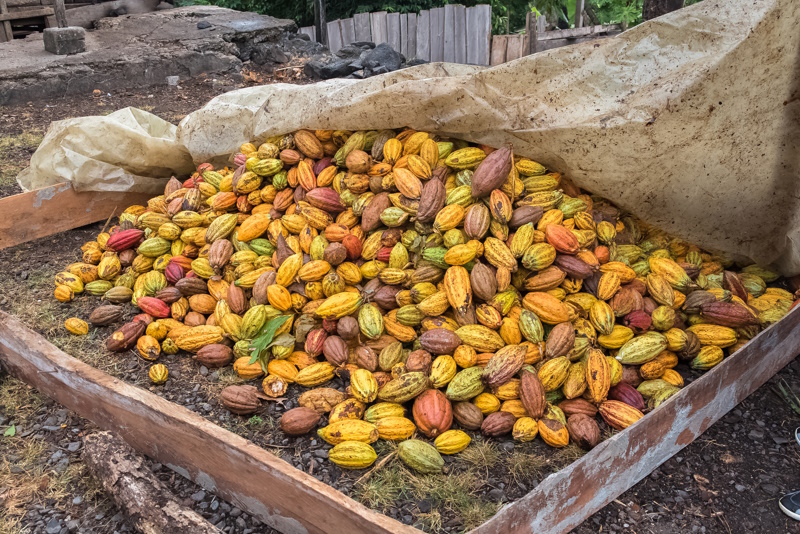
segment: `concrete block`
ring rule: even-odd
[[[85,29],[81,27],[67,27],[65,28],[48,28],[44,30],[44,45],[47,52],[58,55],[65,55],[81,53],[85,51]]]

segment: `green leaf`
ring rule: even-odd
[[[265,352],[272,342],[276,332],[285,322],[292,317],[289,315],[281,315],[270,320],[265,324],[251,343],[250,350],[254,353],[249,363],[252,364]]]
[[[3,435],[5,436],[3,437],[14,437],[16,433],[16,428],[14,424],[11,424],[5,431]]]
[[[278,345],[285,347],[293,347],[295,344],[295,339],[292,335],[287,333],[283,333],[272,341],[268,347],[269,348]]]

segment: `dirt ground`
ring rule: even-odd
[[[86,317],[99,300],[85,296],[68,305],[52,299],[52,276],[77,257],[80,244],[94,237],[102,225],[94,225],[0,251],[0,308],[17,316],[65,351],[113,375],[156,392],[261,445],[287,461],[387,515],[429,531],[461,531],[479,525],[506,502],[519,498],[549,473],[577,458],[582,453],[573,447],[560,451],[507,441],[473,442],[473,453],[448,462],[449,477],[421,477],[410,474],[397,460],[389,463],[363,483],[353,484],[361,474],[344,473],[327,461],[327,446],[310,436],[291,441],[276,430],[277,415],[291,407],[297,392],[292,390],[283,406],[269,402],[252,418],[233,416],[217,404],[216,393],[224,386],[239,380],[230,369],[211,373],[185,356],[165,356],[160,360],[170,368],[170,381],[158,388],[147,381],[147,365],[133,354],[111,355],[101,347],[111,328],[93,330],[88,337],[71,337],[62,327],[65,317]],[[778,510],[777,499],[784,492],[800,488],[800,447],[793,440],[794,428],[800,425],[800,417],[777,392],[778,380],[800,393],[800,361],[793,362],[698,439],[629,491],[587,520],[575,532],[676,533],[800,532],[800,527]],[[132,528],[89,476],[81,459],[83,437],[97,428],[12,377],[0,376],[0,445],[0,532],[126,532]],[[52,120],[110,112],[126,106],[142,107],[174,123],[216,95],[246,83],[270,80],[254,73],[244,81],[200,79],[178,88],[161,87],[126,93],[81,96],[4,108],[0,132],[0,197],[20,192],[13,178],[26,163]],[[225,532],[265,532],[270,530],[238,509],[156,463],[151,465],[155,473],[184,501]]]

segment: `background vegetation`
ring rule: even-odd
[[[328,21],[351,17],[356,13],[383,11],[394,13],[413,13],[451,3],[459,3],[469,7],[478,4],[491,3],[493,19],[493,34],[514,33],[524,30],[527,11],[542,13],[551,22],[558,20],[560,26],[566,28],[574,19],[575,0],[392,0],[326,0],[326,17]],[[313,0],[297,0],[290,2],[283,0],[177,0],[185,4],[213,4],[242,11],[252,11],[277,17],[295,20],[299,26],[309,26],[314,24]],[[586,0],[601,24],[625,22],[630,26],[640,23],[642,19],[642,0]],[[693,3],[699,0],[686,0],[686,5]]]

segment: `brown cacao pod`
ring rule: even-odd
[[[117,322],[122,319],[124,311],[123,307],[114,305],[103,305],[95,309],[90,315],[88,322],[95,326],[105,326]]]
[[[253,413],[258,410],[259,406],[258,388],[248,385],[235,385],[226,387],[222,390],[220,398],[223,405],[232,413],[242,415]]]
[[[516,421],[516,417],[511,413],[504,411],[497,411],[486,416],[481,426],[481,433],[490,437],[498,437],[510,433]]]
[[[569,417],[566,425],[570,438],[580,447],[586,450],[590,450],[600,442],[600,429],[595,420],[590,416],[583,414],[574,414]]]
[[[229,364],[233,358],[233,352],[231,348],[222,344],[212,344],[201,347],[195,355],[194,359],[203,365],[209,368],[220,368]]]
[[[120,352],[129,349],[135,345],[137,341],[144,333],[147,325],[143,322],[135,320],[125,324],[113,333],[106,341],[106,349],[113,352]]]
[[[280,421],[280,426],[284,433],[291,436],[299,436],[304,435],[312,431],[319,422],[321,418],[321,414],[312,408],[301,406],[289,410],[282,415]]]
[[[545,392],[540,380],[535,372],[523,370],[520,375],[520,398],[529,416],[535,419],[540,419],[543,415],[547,404],[545,396]]]
[[[454,417],[461,427],[470,430],[476,430],[480,429],[484,418],[480,409],[474,404],[472,402],[462,401],[454,404],[452,408]]]

